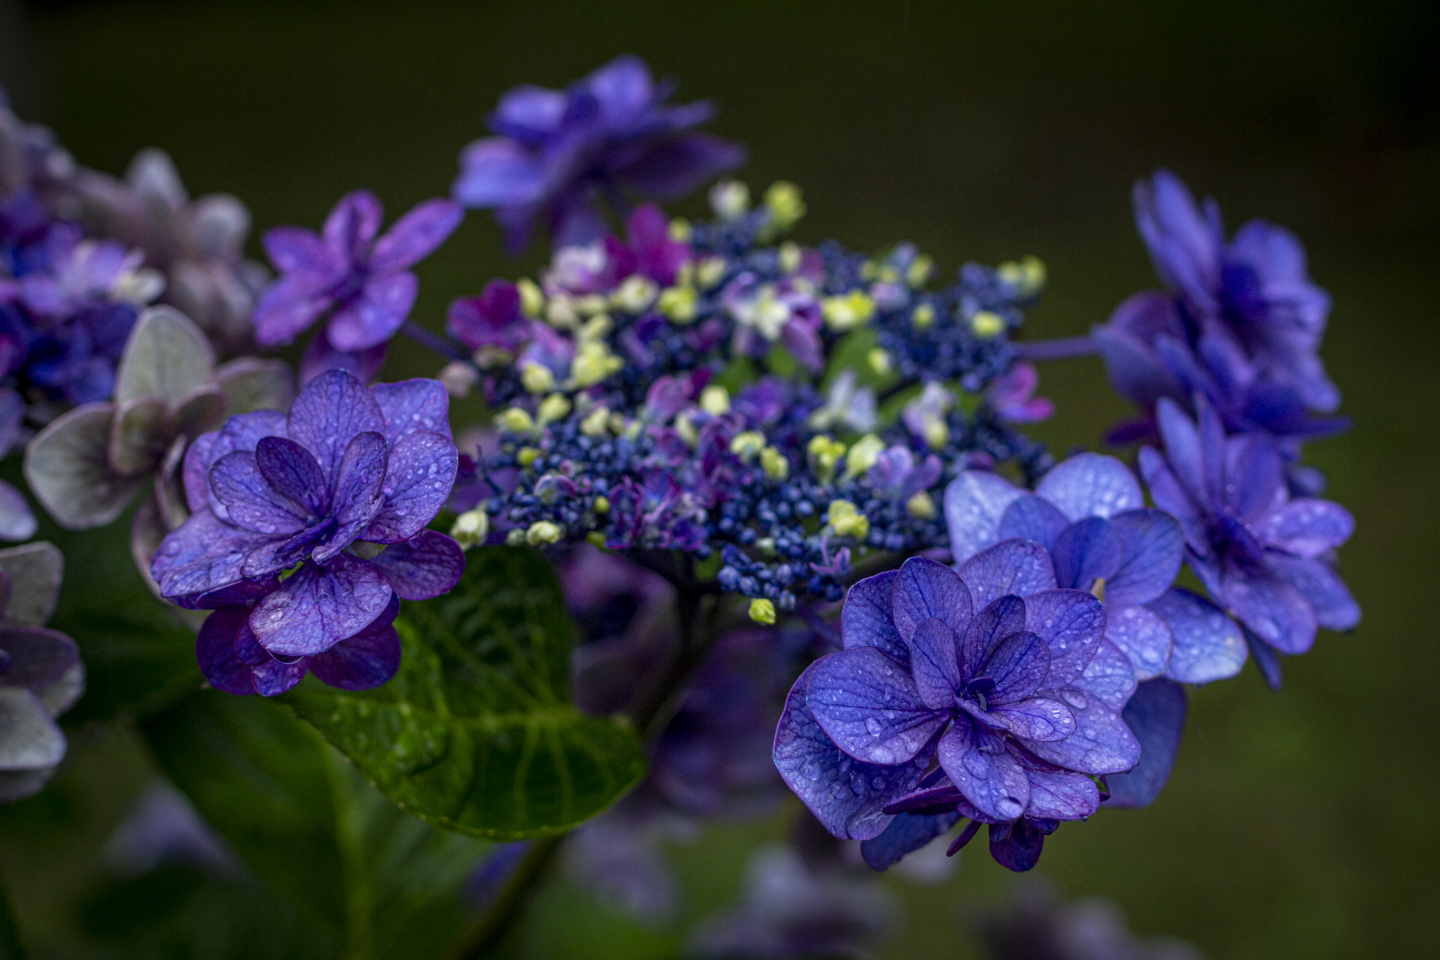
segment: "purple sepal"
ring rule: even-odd
[[[399,598],[407,600],[425,600],[445,594],[457,584],[465,569],[465,555],[459,545],[449,537],[434,531],[425,530],[409,540],[388,546],[370,561],[382,571]]]
[[[937,837],[949,831],[961,817],[957,811],[928,815],[924,814],[904,813],[897,815],[880,835],[861,842],[861,854],[867,865],[878,871],[884,871],[908,854],[924,847]]]
[[[976,554],[964,562],[959,571],[960,577],[969,589],[974,606],[983,607],[998,597],[1011,594],[1023,597],[1057,587],[1050,555],[1040,544],[1011,538],[996,544]]]
[[[395,675],[401,659],[401,644],[393,622],[399,610],[399,598],[393,598],[378,618],[358,633],[334,646],[324,653],[309,658],[307,662],[311,671],[323,682],[333,687],[348,690],[366,690],[382,685]]]
[[[388,580],[374,564],[342,553],[333,558],[327,567],[309,562],[283,582],[276,591],[260,601],[249,621],[259,642],[272,654],[290,656],[313,656],[324,652],[343,640],[356,634],[375,619],[390,601],[393,592]]]
[[[810,667],[806,698],[809,710],[829,738],[848,755],[870,763],[893,765],[906,763],[917,756],[944,724],[947,716],[926,706],[909,671],[874,648],[865,647],[828,654]]]
[[[1147,806],[1153,802],[1168,781],[1180,744],[1187,712],[1187,696],[1182,686],[1164,677],[1142,683],[1121,715],[1141,746],[1140,762],[1128,773],[1112,775],[1107,778],[1110,796],[1106,803],[1111,806],[1135,808]]]

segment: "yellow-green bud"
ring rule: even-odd
[[[464,550],[483,543],[487,537],[489,525],[488,513],[481,507],[464,512],[458,516],[450,531],[450,537]]]
[[[874,302],[866,292],[857,289],[843,295],[828,297],[822,302],[822,310],[825,320],[830,327],[838,331],[847,331],[862,325],[870,320],[875,312]]]
[[[545,298],[539,286],[532,280],[528,278],[521,278],[516,284],[520,299],[522,312],[527,316],[538,319],[542,316],[545,304]]]
[[[535,425],[533,418],[526,410],[516,407],[512,407],[503,411],[495,417],[495,422],[500,429],[513,433],[529,433],[534,431]]]
[[[602,436],[606,432],[610,412],[607,407],[598,407],[585,417],[580,426],[581,432],[587,436],[596,437]]]
[[[553,372],[547,367],[537,362],[529,362],[524,365],[521,372],[522,383],[528,392],[534,394],[548,393],[555,387],[555,378]]]
[[[802,262],[802,251],[798,244],[790,240],[780,245],[778,252],[778,266],[783,273],[792,273],[799,268]]]
[[[553,393],[545,397],[538,408],[538,421],[542,426],[562,419],[570,413],[572,406],[570,401],[563,394]]]
[[[658,293],[658,286],[654,281],[640,274],[634,274],[624,280],[611,295],[611,302],[617,308],[633,314],[640,314],[653,303]]]
[[[506,545],[514,547],[526,544],[526,532],[518,528],[507,531],[506,538]]]
[[[972,330],[976,336],[987,339],[995,337],[1008,328],[1003,318],[990,311],[979,311],[972,316],[970,323]]]
[[[709,200],[712,208],[719,217],[726,220],[734,220],[744,215],[750,207],[750,191],[745,183],[735,180],[724,180],[715,184],[709,192]]]
[[[802,218],[806,212],[806,206],[803,200],[801,191],[795,184],[788,181],[777,181],[767,189],[764,200],[771,215],[771,223],[777,231],[786,231]]]
[[[852,478],[868,471],[875,463],[879,455],[885,448],[884,442],[874,434],[867,434],[855,443],[850,449],[846,457],[846,478]]]
[[[812,438],[807,447],[807,452],[813,460],[818,478],[824,483],[829,483],[833,478],[836,465],[846,452],[846,445],[826,435],[821,434]]]
[[[536,521],[525,532],[525,541],[532,546],[539,546],[558,542],[563,534],[563,529],[557,524],[550,521]]]
[[[1014,287],[1021,297],[1032,296],[1040,291],[1045,285],[1047,272],[1044,264],[1038,257],[1026,256],[1018,262],[1006,262],[999,265],[997,275],[1001,281]]]
[[[656,308],[675,324],[682,325],[692,322],[696,317],[697,297],[694,289],[688,286],[670,287],[660,292]]]
[[[933,499],[928,492],[922,490],[913,495],[906,503],[906,508],[909,515],[918,519],[927,520],[935,519],[938,515],[938,511]]]
[[[517,453],[516,458],[518,463],[523,467],[528,467],[540,456],[541,452],[538,448],[526,446],[521,448]]]
[[[867,353],[867,360],[872,370],[876,373],[882,375],[890,373],[892,369],[892,362],[889,352],[876,346]]]
[[[605,514],[609,512],[610,506],[610,501],[603,495],[599,495],[594,500],[592,506],[593,511],[598,514]]]
[[[760,459],[761,465],[767,477],[773,480],[785,480],[789,473],[789,462],[782,452],[771,445],[761,451]]]
[[[670,239],[682,243],[688,243],[693,233],[693,230],[688,220],[684,218],[675,218],[670,221],[668,231]]]
[[[830,503],[827,513],[827,519],[830,526],[838,536],[852,536],[858,539],[864,539],[868,534],[870,526],[868,518],[856,508],[851,501],[837,500]]]
[[[683,412],[675,418],[675,428],[682,441],[692,448],[698,447],[699,432],[691,418],[689,412]]]
[[[721,257],[713,255],[701,260],[695,272],[695,280],[700,289],[709,290],[718,284],[723,277],[726,269],[726,261]]]
[[[579,343],[571,368],[571,380],[576,387],[581,388],[592,386],[600,382],[623,366],[623,360],[611,353],[608,347],[603,341],[586,339]]]
[[[592,545],[598,548],[604,548],[606,544],[605,536],[602,531],[590,531],[586,536],[587,541]]]
[[[599,294],[588,294],[574,299],[574,307],[579,316],[588,316],[602,312],[606,309],[607,303],[606,298]]]
[[[943,448],[948,441],[950,435],[948,425],[942,420],[935,420],[926,424],[924,428],[924,436],[927,443],[931,448],[937,450]]]
[[[557,293],[545,304],[544,311],[545,320],[551,325],[559,329],[572,329],[579,323],[579,316],[574,300],[570,295],[563,293]]]
[[[723,385],[713,384],[707,386],[702,390],[699,403],[702,409],[711,414],[717,416],[724,414],[730,409],[730,399],[728,391]]]
[[[771,600],[764,598],[753,598],[749,606],[749,616],[755,622],[767,625],[773,625],[776,621],[776,610]]]
[[[913,312],[911,318],[912,325],[917,329],[926,329],[933,325],[936,318],[936,312],[932,304],[926,303],[921,303]]]
[[[732,440],[729,448],[731,453],[735,454],[745,462],[749,462],[762,452],[766,445],[765,435],[757,431],[745,431],[736,435]]]
[[[934,263],[930,256],[922,254],[916,257],[907,268],[906,281],[911,288],[921,288],[928,282],[933,273]]]

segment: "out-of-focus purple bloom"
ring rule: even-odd
[[[874,429],[878,421],[877,401],[874,390],[868,386],[859,386],[856,372],[848,368],[838,373],[827,392],[825,404],[811,413],[806,424],[814,430],[866,433]]]
[[[8,482],[0,481],[0,539],[17,542],[27,540],[35,534],[37,523],[24,495]],[[8,388],[0,387],[0,459],[7,455],[20,444],[24,431],[24,402],[17,392]]]
[[[521,312],[521,299],[516,285],[510,281],[492,280],[485,288],[481,296],[457,299],[449,308],[447,324],[449,331],[472,351],[494,350],[512,356],[520,351],[532,338],[531,323]]]
[[[555,247],[588,243],[604,234],[606,221],[600,202],[619,204],[622,190],[663,200],[678,198],[744,161],[743,149],[693,129],[713,117],[711,105],[699,101],[685,106],[667,106],[668,84],[656,85],[647,66],[636,57],[620,57],[562,91],[523,85],[504,94],[487,124],[497,136],[476,141],[465,148],[460,158],[461,172],[452,189],[455,199],[469,208],[494,208],[512,253],[525,248],[537,219],[545,219]]]
[[[281,276],[262,293],[255,314],[256,340],[265,347],[288,343],[328,313],[326,328],[329,343],[340,352],[357,352],[376,347],[392,338],[410,313],[419,283],[411,268],[443,243],[464,216],[460,207],[448,199],[424,201],[394,223],[384,235],[379,234],[384,209],[373,193],[361,190],[345,195],[327,218],[321,235],[298,227],[277,227],[264,235],[265,251]]]
[[[876,493],[896,503],[906,503],[917,494],[927,490],[939,480],[943,469],[939,458],[931,454],[920,461],[908,447],[894,445],[881,452],[868,472],[868,477]]]
[[[1020,819],[1082,820],[1096,810],[1100,798],[1090,776],[1121,772],[1135,766],[1140,748],[1112,705],[1108,682],[1085,675],[1104,645],[1105,612],[1096,597],[1075,589],[1058,589],[1049,554],[1038,544],[1012,538],[973,556],[957,572],[931,560],[912,558],[898,571],[874,576],[851,587],[842,615],[844,650],[819,659],[796,681],[775,739],[775,760],[783,778],[833,835],[861,839],[876,837],[890,824],[889,804],[915,789],[934,758],[977,819],[1008,824]]]
[[[1181,565],[1184,543],[1177,520],[1159,510],[1145,508],[1140,484],[1119,459],[1083,452],[1061,463],[1046,474],[1032,495],[990,471],[963,471],[946,489],[945,508],[954,556],[959,563],[1002,539],[1021,537],[1042,544],[1054,558],[1057,583],[1062,587],[1097,592],[1106,608],[1106,640],[1128,658],[1136,680],[1144,680],[1163,674],[1181,682],[1203,683],[1236,675],[1243,665],[1246,649],[1234,625],[1209,603],[1171,587]]]
[[[221,837],[203,821],[184,795],[164,781],[156,781],[144,789],[125,818],[116,828],[102,851],[102,856],[112,869],[123,876],[141,876],[165,865],[182,864],[215,873],[235,873],[242,868]]]
[[[1350,537],[1354,524],[1350,513],[1334,502],[1307,497],[1291,498],[1285,482],[1283,459],[1269,438],[1253,434],[1227,436],[1219,415],[1202,403],[1198,423],[1167,398],[1157,404],[1157,418],[1165,453],[1143,447],[1139,465],[1156,503],[1179,520],[1186,543],[1186,557],[1214,601],[1242,623],[1247,640],[1271,686],[1280,684],[1277,654],[1304,654],[1313,644],[1317,627],[1344,631],[1359,624],[1360,610],[1334,568],[1334,551]]]
[[[1201,953],[1188,943],[1168,938],[1141,941],[1130,932],[1122,912],[1114,902],[1097,898],[1079,900],[1066,904],[1049,884],[1037,880],[1027,882],[1014,891],[1011,904],[1002,909],[991,909],[977,919],[976,926],[993,960],[1202,960]]]
[[[820,305],[808,284],[797,283],[787,278],[777,283],[762,282],[754,273],[744,272],[735,277],[722,292],[721,301],[725,309],[737,321],[733,349],[744,356],[763,357],[778,340],[811,373],[818,373],[824,366],[823,348],[819,334],[823,322]]]
[[[449,591],[463,571],[463,553],[453,540],[425,529],[449,497],[458,461],[448,424],[448,395],[437,381],[414,380],[368,389],[346,371],[334,370],[315,378],[300,394],[287,417],[272,410],[232,417],[221,430],[202,435],[188,451],[182,475],[192,517],[162,543],[151,568],[162,594],[183,606],[205,609],[254,605],[232,631],[213,629],[232,638],[233,656],[246,663],[259,652],[292,666],[305,657],[321,679],[338,684],[313,662],[346,640],[388,642],[365,633],[380,628],[394,597],[423,600]],[[333,658],[352,669],[353,683],[370,683],[369,667],[340,648]],[[217,663],[232,664],[224,641],[216,639]],[[379,553],[362,544],[388,545]]]
[[[1016,423],[1029,423],[1040,422],[1051,417],[1055,409],[1052,400],[1034,395],[1039,385],[1039,372],[1032,363],[1018,362],[1008,372],[993,380],[987,392],[987,400],[1001,419]]]

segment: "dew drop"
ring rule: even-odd
[[[865,725],[868,732],[873,736],[878,736],[882,733],[883,727],[879,720],[874,717],[866,718]]]
[[[1072,688],[1066,688],[1061,691],[1062,697],[1068,705],[1076,709],[1084,709],[1087,705],[1087,701],[1083,693]]]
[[[801,775],[812,781],[820,778],[822,772],[820,766],[815,761],[811,760],[806,762],[800,769]]]
[[[969,773],[974,777],[982,779],[987,777],[990,769],[988,761],[977,751],[973,751],[966,755],[964,765]]]

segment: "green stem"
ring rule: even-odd
[[[453,954],[454,960],[481,960],[499,948],[523,918],[532,894],[543,878],[554,856],[566,838],[567,834],[533,840],[523,859],[514,869],[504,886]]]

